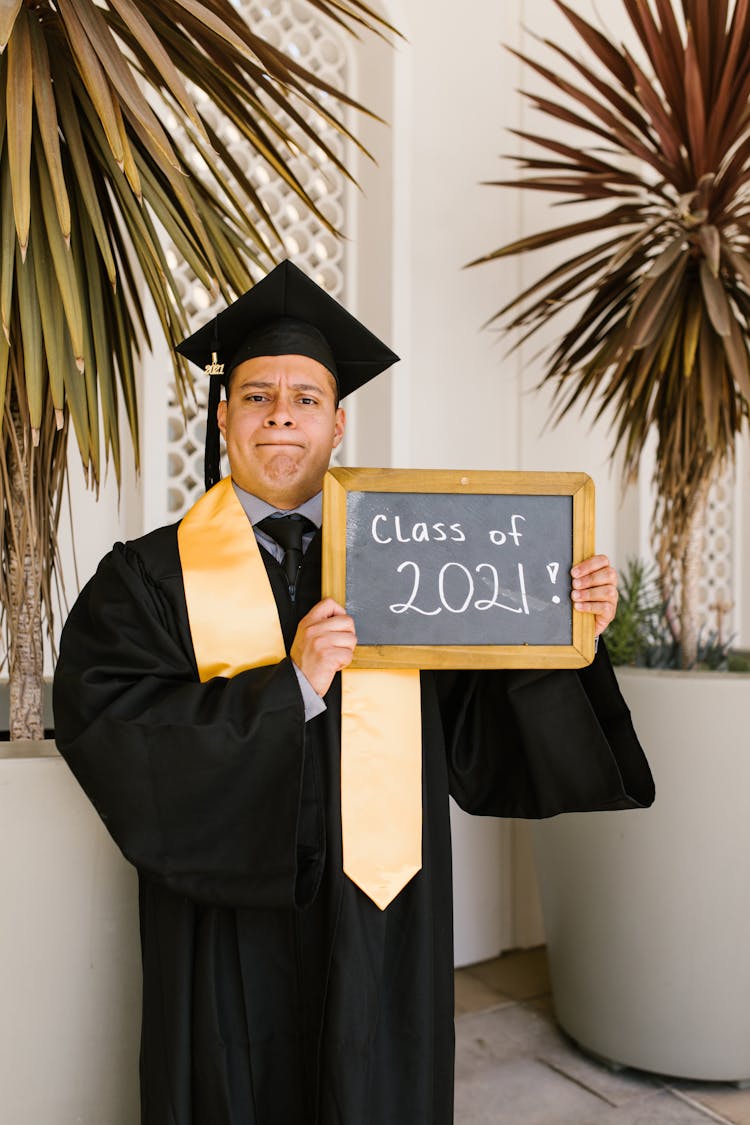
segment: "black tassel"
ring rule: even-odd
[[[214,376],[210,379],[207,411],[204,468],[205,487],[207,491],[221,479],[221,457],[220,434],[217,417],[217,410],[220,399],[221,385],[219,378]]]

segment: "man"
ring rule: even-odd
[[[332,599],[320,600],[320,538],[314,528],[302,537],[303,563],[277,544],[274,514],[296,512],[320,525],[320,488],[332,451],[342,440],[345,418],[337,399],[392,362],[392,353],[287,262],[182,346],[226,383],[227,398],[216,408],[232,471],[180,522],[113,549],[74,606],[62,638],[55,685],[57,743],[120,846],[139,871],[144,990],[141,1068],[142,1125],[449,1125],[453,1115],[452,913],[448,794],[473,813],[543,817],[567,809],[622,808],[651,803],[653,783],[603,650],[584,671],[421,673],[422,868],[383,910],[342,872],[340,745],[341,678],[356,645],[356,623]],[[598,633],[614,617],[615,576],[606,559],[598,555],[574,568],[574,604],[595,616]],[[208,434],[208,483],[218,478],[218,444]]]

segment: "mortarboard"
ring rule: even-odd
[[[337,380],[340,398],[345,397],[391,366],[399,357],[332,297],[287,259],[272,270],[269,274],[210,321],[177,346],[177,351],[211,376],[206,437],[206,489],[220,479],[219,458],[219,435],[215,416],[221,388],[236,365],[246,359],[262,355],[299,354],[311,356],[329,369]]]

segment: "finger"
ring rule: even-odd
[[[580,562],[571,568],[571,574],[573,578],[580,578],[602,569],[612,569],[609,558],[604,555],[594,555]]]
[[[345,608],[338,603],[332,598],[328,597],[317,603],[305,616],[302,620],[307,624],[311,624],[335,617],[340,616],[347,616]]]
[[[615,615],[615,608],[611,602],[592,602],[590,603],[575,603],[574,608],[578,611],[593,614],[602,619],[607,624],[611,622]]]
[[[356,636],[352,633],[334,633],[317,639],[312,647],[312,651],[321,655],[334,650],[345,650],[351,653],[356,646]]]
[[[355,628],[353,618],[345,613],[309,623],[304,627],[310,638],[324,637],[338,633],[345,635],[355,635]]]
[[[354,652],[357,643],[356,634],[348,633],[335,633],[306,638],[299,651],[314,660],[326,660],[331,658],[338,659],[343,655],[350,655]]]
[[[619,597],[617,589],[614,585],[602,585],[600,586],[594,586],[581,589],[574,589],[571,596],[575,603],[600,602],[607,602],[614,606],[617,604]]]
[[[573,578],[572,585],[574,589],[584,590],[594,588],[604,588],[604,587],[616,589],[618,584],[616,571],[611,567],[606,567],[596,571],[592,571],[585,575],[579,577]]]

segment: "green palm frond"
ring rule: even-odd
[[[148,336],[143,309],[144,283],[167,341],[174,346],[188,331],[186,312],[160,240],[166,235],[208,291],[228,298],[252,284],[251,266],[275,259],[281,239],[249,176],[218,135],[217,116],[231,122],[240,139],[328,230],[334,229],[294,169],[302,162],[331,161],[347,176],[346,166],[321,136],[324,126],[357,143],[342,119],[345,107],[363,108],[255,32],[230,0],[4,0],[0,7],[0,404],[3,408],[3,441],[0,447],[0,527],[4,561],[0,590],[6,617],[12,672],[23,597],[5,562],[15,550],[29,553],[50,614],[59,490],[65,475],[65,440],[69,418],[85,471],[95,489],[109,460],[119,480],[121,445],[118,417],[123,406],[137,461],[139,444],[134,360]],[[354,34],[360,28],[388,36],[394,29],[360,0],[304,0],[307,6]],[[184,362],[174,353],[174,375],[181,398],[191,386]]]
[[[575,251],[505,305],[494,319],[524,340],[560,315],[566,324],[546,361],[544,380],[555,386],[557,418],[576,406],[595,404],[597,416],[609,412],[629,477],[637,474],[645,437],[652,428],[659,433],[655,475],[662,563],[683,552],[692,518],[709,482],[733,455],[736,435],[747,422],[750,396],[750,3],[738,0],[621,0],[633,28],[632,49],[619,45],[560,0],[552,0],[574,29],[580,50],[570,51],[547,39],[541,42],[551,61],[547,66],[522,53],[517,56],[549,86],[550,95],[524,94],[551,130],[519,133],[534,155],[515,158],[522,174],[498,185],[555,193],[556,202],[574,206],[577,218],[506,245],[478,260],[488,262],[570,241]],[[574,130],[569,141],[560,137],[560,123]]]

